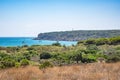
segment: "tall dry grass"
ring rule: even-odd
[[[96,63],[86,64],[76,65],[68,66],[56,67],[45,69],[47,70],[43,73],[40,69],[39,71],[39,68],[34,66],[30,66],[23,68],[13,68],[2,70],[0,70],[0,80],[120,80],[120,62],[118,63],[109,63],[111,64],[103,63]]]

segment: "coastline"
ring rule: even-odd
[[[14,47],[26,45],[30,46],[35,45],[52,45],[52,44],[57,42],[58,41],[48,40],[34,40],[34,38],[32,37],[0,37],[0,46],[3,47]],[[74,44],[74,45],[77,44],[77,41],[60,41],[58,42],[62,45],[70,46]]]

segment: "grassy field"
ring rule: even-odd
[[[41,70],[36,66],[31,66],[16,68],[12,68],[4,69],[0,70],[0,80],[120,80],[120,62],[116,63],[92,63],[76,65],[67,66],[55,67],[51,68],[47,68],[44,72]]]

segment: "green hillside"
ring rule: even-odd
[[[116,36],[120,36],[120,30],[76,30],[72,31],[68,31],[54,32],[42,33],[38,34],[38,37],[34,39],[43,40],[52,40],[61,41],[59,40],[66,41],[73,41],[84,40],[90,38],[107,38]]]

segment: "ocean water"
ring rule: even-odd
[[[0,37],[0,46],[7,47],[17,46],[28,45],[28,46],[35,45],[50,45],[56,42],[57,41],[43,40],[33,40],[33,37]],[[63,45],[69,46],[77,44],[77,42],[75,41],[59,41],[60,44]]]

